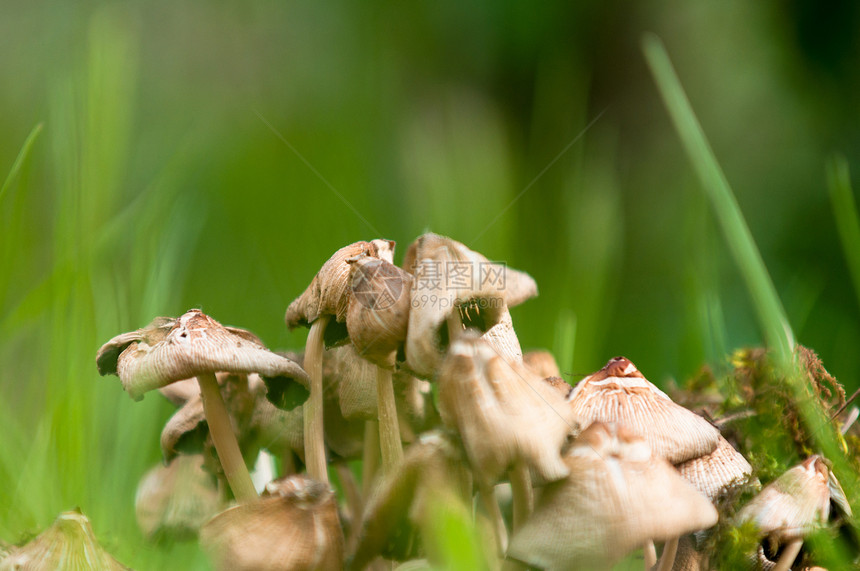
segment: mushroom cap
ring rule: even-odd
[[[491,484],[517,461],[525,461],[543,481],[554,481],[567,475],[567,469],[562,461],[560,451],[569,433],[575,425],[574,416],[559,393],[521,363],[512,363],[503,359],[487,341],[472,333],[466,333],[452,345],[439,373],[439,409],[444,424],[459,433],[477,477]]]
[[[738,512],[738,521],[752,521],[763,534],[772,536],[780,541],[788,541],[803,537],[827,520],[830,508],[829,471],[822,458],[817,455],[813,455],[800,464],[793,467],[762,489],[760,493],[756,496]]]
[[[647,380],[629,360],[623,357],[614,357],[600,370],[579,382],[569,394],[568,399],[571,407],[584,426],[593,421],[621,423],[645,438],[655,454],[663,457],[673,464],[679,464],[693,458],[709,454],[716,449],[719,439],[719,431],[702,417],[673,402],[667,395]]]
[[[544,350],[532,350],[523,354],[523,362],[536,373],[543,378],[554,377],[561,377],[561,373],[557,363],[551,352]]]
[[[350,340],[360,356],[383,368],[390,369],[394,367],[394,355],[405,344],[410,307],[413,276],[388,261],[365,255],[347,260],[351,264],[350,285],[350,292],[346,322]]]
[[[258,373],[266,377],[288,379],[306,387],[308,383],[307,373],[296,363],[269,350],[252,334],[244,330],[225,327],[199,310],[193,309],[176,319],[158,318],[146,328],[117,336],[102,346],[97,355],[97,364],[101,375],[118,374],[126,391],[138,401],[147,391],[205,373],[227,372],[241,374]]]
[[[430,379],[435,375],[449,343],[446,321],[453,312],[459,310],[464,326],[476,328],[483,334],[492,331],[489,335],[502,352],[518,359],[522,353],[512,327],[507,308],[537,294],[537,288],[533,279],[526,274],[487,260],[484,256],[449,238],[429,233],[421,236],[409,246],[403,262],[404,269],[415,276],[411,293],[411,306],[405,348],[405,367],[421,378]]]
[[[77,571],[120,571],[130,569],[121,564],[102,548],[95,537],[89,520],[78,511],[62,512],[50,527],[24,546],[12,549],[7,557],[0,559],[0,571],[55,571],[59,569],[73,569]]]
[[[162,538],[185,539],[195,537],[200,527],[222,508],[221,496],[213,477],[203,469],[204,458],[200,455],[184,455],[176,458],[166,466],[159,464],[147,472],[139,483],[135,499],[135,511],[138,524],[145,536],[151,540]]]
[[[726,492],[745,483],[750,480],[752,473],[752,467],[746,459],[724,438],[720,436],[717,448],[710,454],[689,460],[676,467],[684,479],[691,484],[701,493],[714,502]]]
[[[317,569],[340,569],[343,565],[344,541],[338,518],[337,507],[333,491],[329,486],[302,475],[295,475],[267,484],[263,497],[258,501],[234,506],[215,516],[200,531],[201,544],[214,561],[216,569],[235,571],[307,571]]]
[[[508,556],[548,570],[580,568],[607,567],[648,540],[663,541],[712,526],[717,523],[718,513],[709,501],[683,480],[665,459],[652,454],[647,442],[620,425],[595,422],[579,436],[564,458],[570,473],[565,479],[546,485],[532,516],[512,538]]]
[[[350,275],[351,269],[348,260],[360,256],[370,256],[392,262],[394,241],[377,239],[369,242],[361,241],[346,246],[336,251],[323,265],[306,290],[288,306],[285,316],[286,323],[291,330],[301,326],[309,326],[322,315],[332,315],[336,323],[345,323],[348,308],[350,288]],[[334,346],[346,340],[343,330],[335,337],[326,336],[326,346]]]

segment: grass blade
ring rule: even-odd
[[[34,143],[43,128],[43,123],[39,123],[31,130],[13,164],[8,175],[0,188],[0,200],[11,185],[29,154]]]
[[[860,221],[852,191],[848,164],[844,156],[833,156],[827,166],[827,178],[831,201],[837,228],[851,276],[856,294],[860,304]]]

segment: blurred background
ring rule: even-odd
[[[566,379],[573,383],[619,353],[629,357],[655,383],[681,382],[706,364],[720,372],[734,348],[762,344],[751,302],[653,83],[639,46],[644,31],[661,36],[743,211],[800,343],[813,348],[850,393],[859,385],[860,309],[828,192],[826,165],[834,154],[844,155],[855,175],[859,169],[860,6],[856,2],[679,0],[551,2],[369,2],[62,2],[5,0],[0,12],[0,182],[0,376],[0,538],[14,543],[48,526],[58,512],[80,506],[110,550],[132,567],[207,568],[195,545],[148,546],[133,522],[134,489],[145,469],[159,461],[158,434],[173,408],[155,394],[133,403],[115,378],[98,378],[94,356],[100,344],[119,333],[197,306],[223,323],[251,329],[273,348],[301,348],[306,332],[287,333],[282,314],[332,252],[351,242],[381,237],[398,241],[397,262],[415,237],[428,230],[451,236],[488,257],[528,272],[538,280],[541,296],[512,311],[523,348],[550,348],[561,355]]]

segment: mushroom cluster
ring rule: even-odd
[[[608,569],[622,560],[640,559],[644,569],[716,569],[726,535],[750,537],[741,559],[749,569],[808,569],[817,561],[803,539],[852,520],[851,508],[830,463],[800,438],[794,456],[800,463],[776,478],[749,449],[727,403],[755,406],[758,401],[732,398],[697,406],[693,392],[676,391],[670,399],[625,357],[613,357],[601,369],[571,385],[548,351],[523,352],[509,309],[537,295],[537,285],[529,275],[493,261],[448,237],[425,233],[407,248],[401,267],[394,264],[394,241],[379,239],[351,244],[334,252],[285,312],[287,328],[309,327],[304,353],[275,353],[248,330],[224,326],[196,308],[176,318],[159,317],[147,326],[112,338],[96,353],[99,373],[116,375],[134,400],[156,389],[177,407],[160,434],[164,465],[152,469],[140,481],[135,506],[142,533],[153,542],[197,537],[218,570],[378,569],[383,559],[401,561],[401,569],[440,569],[455,566],[439,537],[444,522],[471,520],[480,546],[475,566],[490,569]],[[71,512],[26,546],[0,546],[0,569],[55,568],[59,557],[82,569],[124,568],[97,546],[86,518]],[[739,373],[732,386],[744,386]]]

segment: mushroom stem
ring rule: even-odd
[[[378,421],[370,420],[365,422],[364,442],[362,464],[362,494],[364,498],[368,498],[373,489],[373,483],[379,463],[379,458],[380,452],[379,447],[380,441],[379,434]]]
[[[403,455],[391,371],[377,367],[377,396],[379,427],[380,447],[384,474],[391,474],[402,459]]]
[[[347,553],[353,553],[358,539],[359,530],[361,526],[364,508],[361,494],[359,490],[352,472],[348,465],[344,462],[336,462],[335,467],[342,489],[343,489],[349,514],[350,525],[346,539],[346,549]]]
[[[799,538],[790,542],[784,549],[782,554],[777,562],[776,566],[773,569],[773,571],[787,571],[797,556],[802,546],[803,539]]]
[[[648,571],[655,566],[657,562],[656,549],[653,540],[649,540],[643,545],[644,563],[644,567],[646,571]]]
[[[493,486],[489,484],[479,483],[479,493],[483,506],[492,525],[496,542],[497,553],[500,558],[504,558],[506,553],[508,540],[506,527],[493,490]]]
[[[225,475],[235,498],[240,502],[248,502],[257,498],[257,494],[243,458],[224,403],[216,377],[213,373],[201,373],[197,377],[201,392],[203,402],[204,412],[215,447]]]
[[[658,571],[669,571],[672,569],[677,553],[679,538],[675,538],[671,539],[665,543],[663,551],[661,555]]]
[[[323,314],[312,323],[306,342],[304,362],[305,369],[310,379],[310,395],[304,406],[304,436],[305,458],[308,474],[314,479],[324,483],[329,483],[326,463],[324,443],[323,402],[323,377],[322,373],[324,340],[324,333],[331,316]]]
[[[531,476],[527,465],[522,461],[518,461],[511,470],[509,476],[511,485],[513,501],[513,530],[514,532],[520,528],[528,518],[533,510],[534,500],[534,492],[531,483]]]

